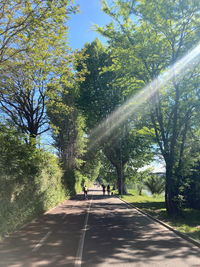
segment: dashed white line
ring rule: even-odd
[[[78,267],[80,267],[82,263],[82,257],[84,244],[86,232],[87,231],[88,221],[89,215],[92,199],[93,198],[91,198],[89,206],[87,210],[87,213],[85,218],[84,225],[82,230],[82,234],[81,239],[80,239],[78,248],[75,261],[75,265],[73,266]]]
[[[68,214],[66,212],[63,217],[64,220]]]
[[[38,251],[40,247],[44,245],[45,242],[52,232],[53,231],[49,231],[39,242],[40,243],[36,244],[36,246],[31,250],[34,252]]]
[[[44,244],[45,242],[52,233],[52,231],[49,231],[35,246],[32,250],[34,252],[38,251]],[[51,212],[59,206],[57,206],[53,208],[45,213],[46,214],[50,213]],[[68,214],[66,212],[63,217],[64,220]]]

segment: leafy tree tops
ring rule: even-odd
[[[107,70],[115,71],[117,77],[115,82],[116,86],[121,86],[127,89],[127,95],[136,94],[143,86],[148,84],[172,65],[200,41],[199,36],[199,32],[200,18],[199,14],[200,2],[187,0],[179,1],[142,0],[134,1],[114,1],[110,8],[105,0],[103,2],[103,10],[112,18],[112,22],[104,27],[97,27],[97,30],[109,39],[109,48],[112,53],[113,60],[111,66]],[[182,77],[177,77],[175,71],[172,79],[164,86],[155,91],[155,92],[143,108],[143,114],[149,114],[149,118],[146,122],[150,130],[153,126],[155,133],[155,139],[166,163],[166,184],[165,193],[166,207],[169,214],[176,214],[178,211],[179,203],[180,189],[184,179],[184,169],[188,162],[186,159],[190,150],[189,145],[199,125],[199,120],[197,121],[196,115],[199,109],[199,83],[198,78],[199,66],[194,64]],[[155,89],[150,86],[149,91]]]

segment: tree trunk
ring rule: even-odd
[[[178,202],[177,197],[177,190],[176,190],[177,185],[174,179],[173,180],[172,166],[168,163],[166,163],[166,177],[165,194],[165,203],[167,212],[170,216],[174,216],[178,214],[179,212]]]
[[[117,173],[118,187],[118,191],[120,195],[128,194],[127,193],[125,181],[124,174],[124,166],[120,166],[122,165],[120,164],[116,166]]]

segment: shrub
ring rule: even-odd
[[[4,126],[0,126],[0,185],[1,183],[0,192],[0,237],[4,234],[9,233],[20,227],[22,225],[36,216],[61,202],[65,199],[66,195],[62,185],[62,172],[56,156],[49,152],[37,148],[33,145],[29,145],[25,143],[23,138],[15,131]]]
[[[160,176],[158,176],[154,174],[154,175],[149,176],[144,182],[144,184],[148,189],[151,193],[152,195],[156,194],[160,194],[164,191],[165,187],[165,182],[164,177]]]

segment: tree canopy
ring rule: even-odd
[[[163,74],[166,70],[199,42],[199,1],[161,1],[154,0],[150,1],[142,0],[140,1],[114,1],[110,8],[106,1],[102,1],[104,11],[112,18],[112,22],[108,25],[104,27],[97,27],[98,31],[108,38],[109,48],[112,52],[113,58],[113,65],[108,69],[116,70],[118,77],[116,81],[117,86],[126,85],[128,94],[134,94],[144,86],[153,81],[155,82],[147,88],[155,93],[150,97],[146,111],[149,115],[149,119],[148,128],[153,127],[155,132],[155,139],[166,163],[166,186],[165,191],[166,205],[167,209],[170,214],[177,213],[179,204],[180,188],[184,181],[183,175],[186,166],[189,162],[185,159],[189,153],[195,130],[199,127],[199,122],[195,119],[199,107],[198,103],[199,99],[198,81],[198,64],[194,64],[190,69],[185,68],[185,73],[180,77],[176,74],[176,69],[167,84],[156,89],[156,80],[154,80],[157,76]]]
[[[200,150],[199,134],[200,122],[198,114],[200,110],[199,69],[199,60],[198,51],[200,39],[200,0],[113,0],[109,6],[106,0],[102,0],[102,9],[111,19],[110,23],[101,27],[96,24],[96,30],[108,39],[105,46],[97,39],[90,43],[86,43],[80,51],[72,51],[68,43],[68,30],[67,23],[71,15],[79,10],[71,0],[35,0],[13,1],[1,0],[0,5],[0,107],[2,114],[0,118],[1,134],[11,128],[13,132],[7,133],[12,147],[12,140],[17,140],[25,154],[29,151],[37,151],[39,144],[37,137],[47,132],[54,141],[53,145],[56,150],[63,173],[62,181],[71,192],[76,193],[85,182],[89,183],[98,177],[116,183],[120,194],[126,193],[126,184],[133,176],[140,177],[137,170],[153,161],[154,154],[160,154],[165,161],[166,169],[165,183],[161,181],[160,188],[165,184],[165,200],[168,213],[172,215],[179,212],[184,202],[189,206],[198,207],[195,203],[199,200],[198,190],[200,182],[198,173]],[[153,191],[158,178],[152,177],[147,182]],[[4,141],[1,147],[2,152],[6,146]]]

